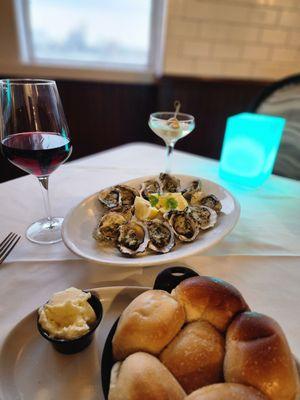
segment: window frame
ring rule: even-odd
[[[40,67],[46,70],[54,69],[60,72],[73,71],[74,78],[80,70],[79,76],[84,72],[92,71],[94,76],[104,77],[122,76],[131,78],[138,75],[145,77],[147,81],[162,74],[163,64],[163,56],[165,40],[165,24],[167,5],[167,0],[151,0],[150,31],[150,44],[147,65],[143,66],[135,64],[94,62],[84,61],[40,59],[35,58],[34,55],[30,23],[29,9],[27,0],[14,0],[14,4],[19,50],[20,63],[25,66],[35,68]]]

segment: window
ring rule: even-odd
[[[18,24],[24,27],[19,34],[27,37],[21,43],[25,61],[32,64],[69,65],[83,65],[103,67],[131,69],[154,70],[156,57],[160,46],[162,32],[163,10],[164,0],[44,0],[18,0],[16,5],[22,9],[17,13],[23,20]]]

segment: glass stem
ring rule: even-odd
[[[49,195],[48,184],[49,186],[49,176],[40,176],[42,177],[38,177],[38,179],[41,185],[42,195],[43,195],[43,199],[46,215],[50,225],[49,227],[51,228],[52,224],[52,216],[50,204]]]
[[[167,153],[166,156],[166,173],[170,173],[171,172],[172,162],[174,146],[173,142],[172,144],[166,144]]]

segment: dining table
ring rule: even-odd
[[[209,179],[229,190],[241,205],[240,219],[232,232],[216,245],[206,251],[178,260],[171,265],[190,267],[200,274],[221,278],[237,287],[253,310],[269,315],[277,321],[283,329],[295,357],[300,359],[300,225],[299,217],[300,205],[300,182],[294,180],[273,175],[260,187],[253,188],[222,180],[219,176],[219,161],[181,151],[175,151],[172,172]],[[50,245],[38,245],[26,240],[25,229],[34,221],[44,216],[43,202],[38,182],[32,175],[0,183],[0,243],[9,232],[17,232],[22,238],[0,268],[0,349],[11,331],[25,316],[46,302],[53,293],[72,286],[79,288],[89,288],[113,286],[152,286],[156,276],[166,265],[143,267],[115,267],[97,264],[81,258],[69,250],[62,242]],[[165,149],[158,145],[142,142],[126,144],[73,161],[67,162],[50,176],[50,190],[52,214],[56,216],[64,216],[85,198],[103,188],[138,177],[155,175],[165,169]]]

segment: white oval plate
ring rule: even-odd
[[[101,367],[102,351],[108,334],[112,326],[125,308],[132,300],[149,288],[137,287],[108,287],[92,289],[98,293],[103,307],[103,318],[95,333],[94,339],[90,346],[81,352],[73,355],[63,355],[54,350],[51,344],[40,335],[36,326],[36,311],[29,314],[12,329],[5,339],[0,352],[0,399],[11,400],[52,400],[56,399],[89,400],[104,400],[101,382]]]
[[[99,193],[96,193],[87,198],[69,212],[65,218],[62,229],[62,237],[65,244],[72,252],[84,258],[104,265],[113,266],[123,266],[142,267],[161,264],[167,264],[174,261],[196,253],[201,252],[216,244],[233,229],[239,219],[240,211],[240,206],[234,197],[223,187],[211,181],[207,180],[201,178],[204,193],[216,195],[220,200],[222,204],[222,211],[218,218],[217,224],[211,229],[202,232],[194,242],[181,244],[179,243],[168,253],[164,254],[150,253],[129,258],[125,257],[113,246],[100,244],[92,238],[92,233],[95,228],[100,217],[104,211],[97,198]],[[138,189],[143,181],[154,177],[142,177],[137,179],[132,180],[122,183]],[[194,180],[199,178],[195,177],[175,174],[180,179],[182,187],[186,187]]]

